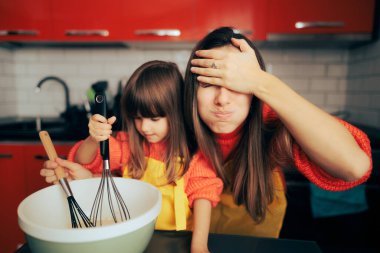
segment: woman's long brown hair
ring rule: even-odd
[[[197,101],[197,96],[198,82],[195,74],[191,73],[191,59],[197,58],[194,51],[209,49],[231,45],[231,38],[244,39],[254,50],[261,69],[265,71],[265,65],[260,53],[251,41],[242,35],[234,32],[232,28],[226,27],[222,27],[211,32],[197,44],[193,50],[187,66],[185,78],[185,98],[184,103],[185,119],[189,141],[196,140],[190,144],[193,150],[197,148],[208,158],[220,177],[224,182],[226,187],[230,187],[233,194],[234,200],[237,204],[244,204],[252,217],[257,222],[261,222],[265,219],[267,207],[274,199],[274,186],[272,176],[272,171],[275,166],[283,166],[289,162],[291,157],[290,140],[288,133],[282,123],[277,120],[264,124],[262,115],[263,105],[261,101],[254,96],[252,100],[249,113],[244,123],[240,140],[225,161],[223,161],[220,146],[216,141],[212,132],[200,118],[198,114]],[[233,176],[228,175],[224,167],[227,162],[233,166]],[[282,152],[283,156],[277,157],[276,152]]]
[[[131,154],[128,163],[128,170],[129,174],[132,178],[139,179],[143,176],[146,168],[146,161],[144,153],[144,145],[149,146],[145,139],[140,135],[135,126],[134,121],[136,117],[154,118],[157,117],[167,117],[169,126],[169,133],[166,138],[167,146],[164,156],[164,160],[166,167],[166,175],[168,183],[172,183],[186,172],[188,167],[190,158],[185,133],[182,107],[183,91],[183,79],[176,64],[162,61],[150,61],[139,67],[132,75],[124,88],[121,103],[121,109],[123,120],[123,129],[128,132]],[[178,162],[181,166],[179,171],[178,168]]]

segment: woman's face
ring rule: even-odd
[[[248,115],[252,99],[252,95],[235,92],[222,87],[200,83],[197,92],[197,104],[199,116],[206,125],[215,133],[231,133],[244,122]],[[216,49],[219,50],[239,50],[232,46],[227,46]]]

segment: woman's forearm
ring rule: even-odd
[[[99,143],[94,140],[89,136],[84,140],[78,149],[75,155],[75,162],[77,162],[81,164],[86,164],[92,162],[95,158],[99,147]]]
[[[369,168],[370,164],[369,158],[359,146],[349,131],[336,119],[299,95],[279,79],[267,73],[263,72],[263,81],[261,86],[255,91],[255,95],[274,110],[296,141],[310,158],[327,172],[332,175],[347,181],[353,181],[363,176]]]

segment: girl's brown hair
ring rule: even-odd
[[[257,222],[262,222],[265,218],[267,207],[274,199],[274,186],[272,176],[272,169],[277,166],[283,166],[288,163],[291,156],[290,141],[288,133],[281,122],[277,120],[272,121],[264,125],[262,112],[263,108],[262,102],[254,96],[252,100],[249,113],[242,128],[242,135],[239,142],[224,162],[222,156],[220,147],[216,141],[212,132],[199,117],[197,105],[197,93],[198,85],[197,76],[190,71],[191,65],[191,59],[197,58],[194,51],[209,49],[231,45],[231,38],[244,39],[251,47],[255,51],[257,59],[262,70],[265,70],[265,65],[260,53],[251,41],[239,33],[235,33],[233,29],[228,27],[222,27],[211,32],[197,44],[193,50],[187,66],[185,78],[185,98],[184,102],[185,120],[188,131],[188,139],[197,141],[190,144],[193,150],[197,147],[210,161],[216,170],[219,176],[224,182],[226,187],[230,187],[233,194],[234,199],[237,204],[244,204],[252,217]],[[227,163],[232,165],[232,179],[229,175],[224,167]],[[276,156],[276,152],[282,152],[283,156],[281,158]]]
[[[168,183],[173,183],[177,178],[181,177],[188,167],[190,158],[185,133],[182,107],[183,91],[183,79],[176,64],[162,61],[150,61],[139,67],[132,75],[124,88],[121,100],[121,109],[123,121],[123,129],[128,132],[131,155],[128,164],[129,177],[139,179],[143,176],[146,166],[146,162],[144,152],[144,145],[149,146],[145,139],[140,135],[135,126],[134,121],[136,117],[152,118],[159,117],[167,117],[169,126],[169,133],[166,138],[167,146],[164,156],[164,160],[166,167],[166,175]],[[180,163],[180,171],[178,168],[178,163]]]

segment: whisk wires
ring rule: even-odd
[[[123,221],[130,219],[130,214],[128,209],[120,193],[117,188],[112,175],[109,168],[109,160],[103,160],[103,169],[99,187],[91,210],[90,217],[91,222],[96,226],[99,220],[100,225],[103,225],[102,221],[104,217],[104,192],[106,192],[108,202],[109,210],[111,214],[112,218],[115,223]]]
[[[68,201],[70,212],[72,228],[77,228],[90,227],[94,227],[94,226],[91,221],[86,215],[83,211],[79,206],[79,204],[78,204],[73,196],[70,196],[66,199],[68,199]]]

